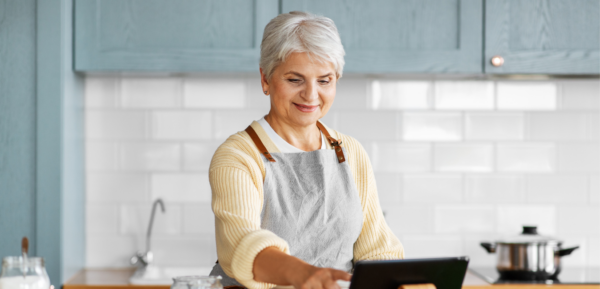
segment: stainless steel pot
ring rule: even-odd
[[[560,261],[561,257],[571,254],[578,246],[570,248],[561,248],[562,242],[552,238],[539,235],[535,226],[523,226],[523,231],[520,235],[493,243],[483,242],[481,244],[488,252],[497,254],[497,269],[500,274],[500,278],[506,280],[541,280],[556,279],[561,270]]]

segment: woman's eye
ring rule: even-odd
[[[330,82],[326,80],[320,80],[319,82],[322,84],[327,84]]]
[[[287,80],[293,83],[301,82],[300,81],[300,79],[289,79]]]

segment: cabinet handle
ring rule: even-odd
[[[491,58],[491,64],[496,67],[499,67],[503,65],[504,64],[504,60],[502,56],[496,55]]]

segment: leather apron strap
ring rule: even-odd
[[[338,160],[339,163],[343,163],[345,161],[345,157],[342,149],[340,145],[342,144],[341,140],[338,140],[332,137],[324,126],[324,125],[317,121],[316,123],[321,132],[323,133],[333,147],[336,153]]]
[[[271,162],[276,162],[275,160],[267,150],[266,148],[256,133],[254,129],[250,126],[249,125],[245,131],[248,133],[260,152]]]
[[[341,140],[338,140],[332,137],[324,126],[318,121],[316,123],[318,128],[324,135],[333,147],[336,153],[339,163],[343,163],[345,161],[345,157],[342,149],[340,145],[342,144]],[[254,129],[249,125],[245,131],[248,133],[260,152],[271,162],[276,162],[275,160],[268,151],[256,133]]]

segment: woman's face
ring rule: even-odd
[[[288,58],[275,69],[270,79],[266,79],[261,68],[261,74],[263,90],[270,94],[271,106],[270,116],[276,118],[276,121],[282,121],[293,126],[309,126],[314,124],[319,119],[326,115],[334,100],[336,92],[336,83],[337,79],[336,72],[332,63],[326,62],[322,63],[317,60],[312,61],[306,53],[292,53]]]

